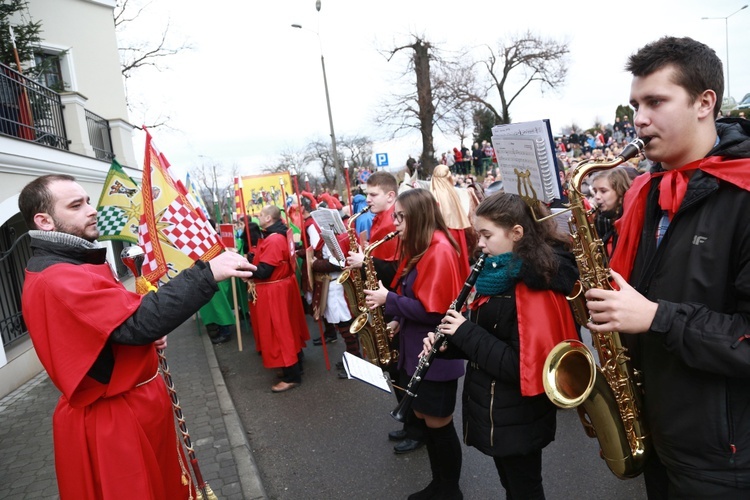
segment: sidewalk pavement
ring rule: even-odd
[[[211,342],[206,334],[199,335],[195,320],[191,318],[169,335],[166,353],[169,367],[203,477],[221,500],[263,499],[267,497],[242,424],[226,387]],[[0,498],[49,499],[59,498],[54,467],[52,428],[52,415],[60,394],[43,371],[18,389],[0,400]]]

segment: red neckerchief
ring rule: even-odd
[[[687,189],[688,179],[687,172],[701,170],[717,178],[746,190],[750,191],[750,159],[728,159],[718,156],[712,156],[695,161],[675,170],[642,175],[636,178],[626,193],[623,205],[624,209],[623,215],[615,224],[619,237],[615,251],[609,266],[623,276],[625,280],[629,280],[639,244],[645,217],[647,199],[652,179],[663,175],[660,185],[659,203],[661,208],[670,214],[670,220],[680,207]]]
[[[372,225],[370,231],[370,236],[369,243],[373,243],[383,238],[388,234],[396,229],[391,215],[395,209],[395,204],[383,212],[376,214],[373,218]],[[371,254],[374,257],[381,260],[390,262],[398,260],[398,245],[401,238],[397,237],[378,246]]]

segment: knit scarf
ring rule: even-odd
[[[522,261],[513,252],[509,252],[500,255],[488,257],[483,268],[478,277],[475,285],[477,293],[481,295],[488,296],[498,295],[510,289],[515,283],[521,271]]]

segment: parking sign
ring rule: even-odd
[[[385,167],[389,166],[388,158],[388,154],[386,153],[379,153],[377,154],[376,155],[376,166],[379,167]]]

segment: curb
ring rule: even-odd
[[[232,454],[237,467],[243,498],[250,500],[268,499],[260,478],[260,474],[255,461],[248,441],[246,437],[246,433],[227,388],[216,357],[213,346],[208,335],[201,335],[212,379],[214,384],[225,425]]]

